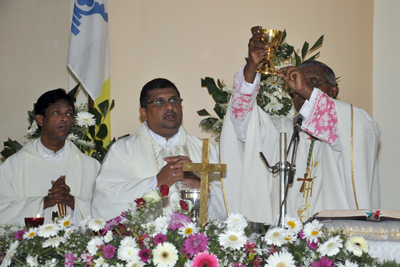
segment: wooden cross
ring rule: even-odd
[[[184,163],[183,171],[195,171],[201,173],[201,177],[200,200],[199,223],[202,225],[207,222],[207,211],[209,192],[209,184],[208,179],[210,174],[214,172],[226,172],[226,164],[209,164],[209,139],[203,139],[202,148],[202,163]]]

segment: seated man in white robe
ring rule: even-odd
[[[304,118],[300,133],[300,140],[297,151],[296,170],[293,185],[289,187],[287,199],[287,214],[304,222],[317,212],[324,210],[357,209],[368,209],[379,208],[379,189],[377,163],[376,159],[380,134],[379,126],[365,111],[335,99],[339,92],[334,72],[325,64],[315,61],[305,61],[298,67],[287,67],[277,71],[277,76],[283,79],[294,92],[294,107]],[[261,27],[252,27],[253,35],[249,42],[249,58],[246,65],[239,70],[235,78],[233,92],[224,124],[221,139],[221,152],[222,160],[228,166],[226,188],[229,208],[233,212],[242,212],[251,221],[272,223],[280,212],[279,175],[267,170],[258,153],[262,151],[271,166],[279,161],[280,132],[286,132],[289,141],[294,129],[292,121],[285,117],[272,116],[266,113],[257,105],[256,100],[260,85],[260,74],[255,72],[259,62],[267,52],[268,47],[260,39],[266,37],[260,31]],[[291,152],[287,160],[291,162]]]
[[[180,194],[180,189],[193,188],[200,188],[200,183],[195,174],[183,171],[183,164],[187,162],[201,162],[202,143],[201,139],[187,133],[181,125],[182,117],[182,100],[179,92],[175,85],[168,80],[159,78],[148,82],[142,89],[140,99],[141,107],[139,111],[145,121],[134,135],[120,140],[112,145],[103,163],[94,188],[92,207],[92,213],[94,217],[100,217],[107,220],[118,216],[123,212],[132,208],[131,204],[149,190],[158,188],[162,185],[170,186],[169,195],[169,206],[163,209],[166,213],[170,213],[179,206]],[[214,174],[209,176],[212,187],[209,202],[209,214],[216,219],[224,219],[226,212],[222,200],[222,192],[219,174]],[[218,148],[210,143],[210,163],[219,163]]]
[[[24,226],[24,217],[45,217],[44,223],[52,223],[53,212],[60,216],[67,216],[77,224],[85,217],[89,216],[91,211],[91,204],[92,188],[100,166],[98,161],[82,153],[73,143],[66,139],[70,132],[75,109],[73,98],[62,89],[57,89],[44,93],[38,100],[35,106],[35,120],[40,129],[41,137],[30,141],[20,150],[5,161],[0,167],[0,224],[18,222]]]

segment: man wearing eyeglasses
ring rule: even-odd
[[[167,79],[158,78],[149,82],[143,87],[140,97],[140,114],[145,121],[134,135],[116,142],[110,149],[104,161],[96,182],[92,204],[92,213],[94,217],[101,217],[105,219],[110,219],[119,215],[124,211],[131,209],[130,203],[134,203],[135,199],[141,198],[143,193],[158,188],[163,185],[169,185],[168,205],[164,208],[164,213],[170,213],[176,208],[180,206],[180,189],[200,188],[199,178],[193,173],[183,171],[183,164],[187,162],[201,162],[202,143],[200,139],[192,135],[187,134],[185,130],[181,125],[182,119],[182,99],[176,86]],[[226,213],[223,204],[222,192],[219,174],[210,175],[212,187],[210,194],[209,215],[217,219],[224,219]],[[219,164],[218,148],[210,143],[210,162]]]
[[[293,101],[295,109],[304,117],[301,128],[296,160],[296,171],[293,184],[288,190],[286,210],[287,214],[304,222],[318,212],[323,210],[368,209],[379,208],[379,189],[377,163],[376,159],[380,134],[379,126],[364,110],[356,108],[349,104],[336,100],[339,90],[334,72],[325,64],[315,61],[305,61],[298,67],[286,67],[277,71],[277,76],[285,81],[294,93]],[[260,74],[256,73],[257,66],[269,47],[260,41],[266,37],[260,31],[261,27],[252,27],[252,37],[249,41],[249,58],[246,65],[239,70],[235,78],[234,88],[221,137],[221,159],[228,164],[226,187],[229,209],[233,212],[242,212],[249,220],[272,223],[280,212],[279,174],[273,175],[264,165],[259,156],[261,150],[271,166],[279,162],[280,132],[286,132],[289,140],[294,130],[293,121],[285,117],[272,116],[264,112],[256,103],[256,98],[260,85]],[[287,160],[291,162],[291,152]]]

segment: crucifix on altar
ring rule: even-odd
[[[200,199],[199,224],[203,225],[203,224],[207,222],[207,214],[209,191],[209,183],[208,179],[210,174],[214,172],[226,172],[226,164],[209,164],[209,139],[203,139],[202,148],[202,163],[184,163],[183,171],[193,171],[201,173]]]

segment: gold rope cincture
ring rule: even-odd
[[[45,197],[43,197],[39,205],[37,212],[38,215],[39,213],[39,211],[43,202]],[[37,216],[36,214],[35,218]]]
[[[79,203],[76,198],[75,196],[74,199],[74,200],[77,205],[79,211],[82,218],[83,221],[84,219],[84,218],[80,208]]]
[[[223,177],[222,172],[220,172],[221,182],[222,189],[223,195],[224,200],[226,209],[227,215],[229,215],[229,210],[226,196],[226,192],[225,191]],[[219,164],[221,164],[220,144],[219,145]]]
[[[356,206],[358,211],[359,208],[356,193],[355,183],[354,178],[354,158],[353,141],[353,108],[352,104],[350,104],[351,106],[351,142],[350,149],[351,147],[351,166],[352,184],[353,190]]]

